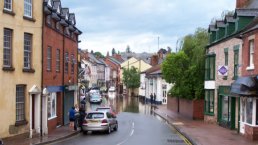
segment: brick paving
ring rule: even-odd
[[[168,110],[166,105],[158,105],[154,112],[164,118],[184,135],[188,138],[194,142],[194,144],[203,145],[258,145],[258,141],[251,141],[247,139],[243,136],[242,135],[238,134],[236,130],[233,130],[227,129],[215,124],[210,124],[205,122],[201,120],[192,120],[184,117],[177,113],[170,110]]]

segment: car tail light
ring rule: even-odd
[[[101,121],[103,122],[101,123],[108,123],[106,119],[105,119]]]
[[[84,119],[83,124],[87,124],[88,123],[86,119],[85,121]]]

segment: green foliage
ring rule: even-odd
[[[173,53],[168,55],[165,60],[162,64],[162,74],[164,79],[168,82],[174,84],[174,87],[169,92],[174,96],[180,97],[188,99],[199,99],[204,97],[204,77],[205,55],[205,47],[208,43],[208,34],[206,30],[199,27],[193,35],[188,35],[184,37],[184,42],[181,50],[177,53]]]
[[[104,58],[104,54],[103,56],[101,52],[95,52],[94,54],[95,56],[100,58]]]
[[[132,67],[128,69],[124,68],[123,71],[123,82],[127,88],[132,89],[139,88],[140,86],[140,74],[135,67]]]

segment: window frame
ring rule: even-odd
[[[65,52],[65,66],[64,71],[67,75],[68,74],[69,68],[69,53],[67,52]]]
[[[61,53],[60,49],[56,49],[56,72],[60,72],[61,66],[60,68],[61,64],[61,59],[60,61],[61,58],[60,51]]]
[[[239,45],[235,45],[237,46],[234,46],[234,73],[232,74],[234,74],[233,78],[234,80],[238,78],[238,73],[239,59]]]
[[[48,97],[47,104],[47,116],[48,120],[49,120],[53,119],[57,117],[57,109],[56,111],[57,107],[57,94],[55,93],[49,93],[51,94],[46,97]],[[53,102],[54,104],[54,110],[53,110],[52,106],[53,108]],[[49,113],[50,111],[50,115],[49,117]],[[54,103],[53,101],[54,99]],[[49,107],[50,105],[50,109]]]
[[[215,99],[215,90],[213,89],[205,89],[205,97],[204,102],[205,100],[204,105],[204,109],[205,115],[208,115],[213,116],[214,115],[214,103],[215,105],[214,101],[215,103],[214,97]],[[208,95],[208,100],[206,100],[206,91]],[[210,110],[212,106],[213,108],[212,109],[213,111],[210,111]],[[207,105],[208,103],[208,110],[206,109]],[[213,102],[213,104],[211,107],[211,102],[212,104]],[[212,96],[212,99],[211,98]],[[211,101],[212,100],[212,102]]]
[[[12,54],[13,48],[12,50],[13,44],[12,46],[13,38],[13,31],[12,29],[4,28],[4,33],[3,42],[4,42],[3,45],[3,67],[6,67],[11,68],[12,66]],[[8,36],[6,36],[6,32],[5,34],[6,30],[7,32],[8,30],[10,35]],[[5,46],[5,44],[6,44],[9,43],[9,46]],[[10,37],[9,38],[9,41],[6,41],[8,38],[5,37]],[[6,54],[8,50],[9,50],[9,54]],[[7,65],[5,61],[9,61],[7,63]],[[6,58],[7,57],[9,58]]]
[[[24,33],[24,62],[23,67],[26,69],[32,69],[32,43],[33,35],[29,33]],[[26,45],[26,41],[30,42],[30,45]],[[27,62],[26,63],[25,58],[27,58]],[[28,38],[30,39],[26,39],[26,37]],[[27,49],[29,50],[26,50]]]
[[[250,39],[252,40],[249,40],[249,49],[248,47],[249,51],[249,67],[253,67],[254,65],[254,39]]]
[[[8,0],[11,2],[10,3],[6,1],[9,1],[7,0],[4,0],[4,10],[12,12],[13,7],[13,3],[12,0]],[[11,7],[9,8],[5,7],[8,5]]]
[[[16,124],[20,123],[18,122],[22,122],[26,121],[26,95],[25,93],[26,89],[26,85],[22,84],[18,84],[20,85],[16,85],[16,103],[15,101],[16,105],[16,116],[15,121],[16,119]],[[18,89],[23,89],[21,90]],[[23,107],[21,108],[18,107]]]
[[[215,76],[216,64],[216,55],[214,54],[210,54],[212,55],[207,55],[205,61],[205,80],[215,80],[216,74]],[[211,64],[211,63],[213,63],[212,67]],[[211,75],[212,74],[214,75]]]
[[[52,47],[50,46],[48,46],[47,51],[47,71],[51,71],[52,69]]]
[[[74,55],[72,53],[71,58],[71,73],[74,74],[74,68],[75,70],[74,65]]]
[[[33,16],[32,12],[33,14],[33,0],[24,0],[24,16],[30,18],[34,17]],[[26,9],[26,8],[30,8],[31,9]]]

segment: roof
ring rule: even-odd
[[[244,34],[249,32],[253,30],[256,30],[258,27],[258,15],[254,20],[243,29],[240,34]]]
[[[92,61],[96,63],[101,65],[105,65],[105,64],[97,59],[93,54],[89,53],[88,55],[91,60],[89,61]]]
[[[258,8],[258,1],[256,0],[251,0],[248,5],[247,8]]]
[[[113,57],[108,57],[109,60],[116,64],[120,65],[122,63]]]
[[[216,30],[215,25],[209,25],[208,31],[210,32],[213,31],[217,31],[217,28]]]
[[[236,18],[238,16],[257,16],[258,14],[258,9],[249,9],[243,8],[245,9],[236,9],[235,12],[234,17]]]
[[[218,22],[217,20],[215,26],[216,28],[219,27],[225,27],[227,25],[223,22],[225,21],[220,20]]]
[[[235,20],[234,16],[228,15],[226,15],[224,21],[225,23],[230,22],[236,22],[236,18]]]
[[[156,65],[142,72],[142,73],[146,73],[147,75],[156,71],[161,70],[161,65],[159,64],[157,65]]]

